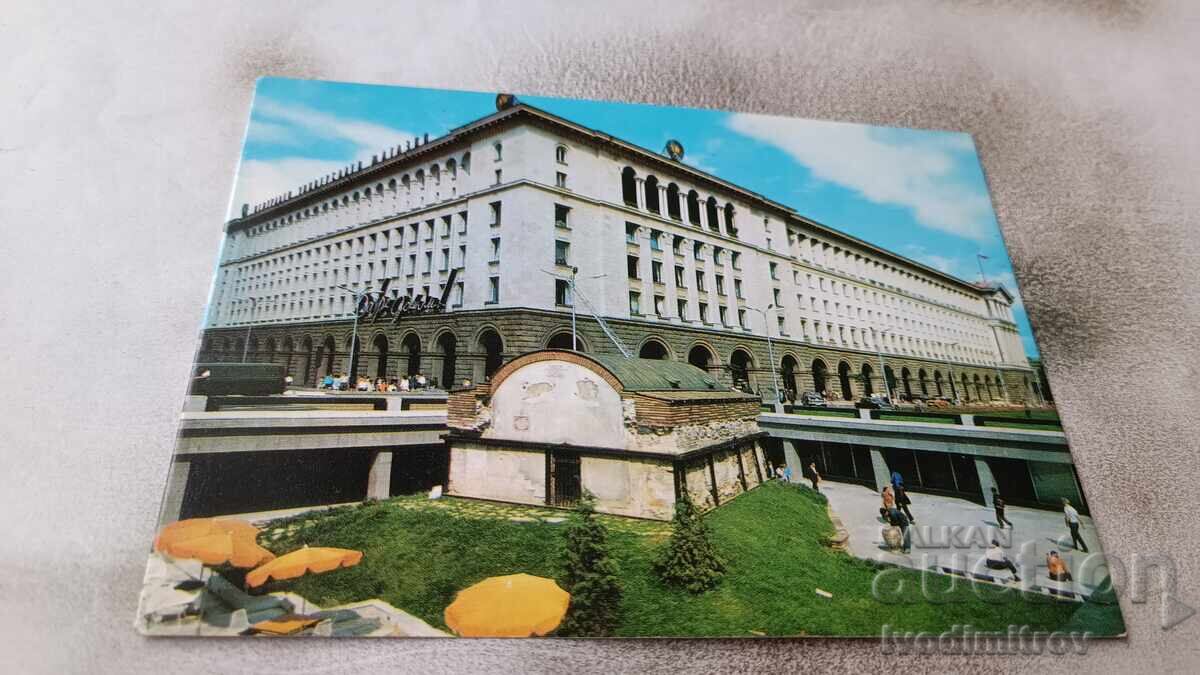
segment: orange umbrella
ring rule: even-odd
[[[348,567],[356,565],[362,560],[363,552],[337,548],[314,547],[310,548],[306,546],[304,548],[285,554],[253,570],[246,575],[246,583],[252,587],[257,587],[271,579],[279,580],[296,578],[310,572],[319,573],[330,571],[342,567]]]
[[[174,522],[163,527],[155,541],[156,550],[175,541],[185,540],[207,535],[221,533],[229,533],[254,540],[261,531],[246,521],[234,518],[225,518],[213,517],[187,519]]]
[[[253,567],[274,559],[274,554],[255,543],[259,529],[244,521],[226,518],[203,518],[178,521],[165,526],[155,541],[155,550],[177,558],[193,558],[209,565],[228,563],[238,567]]]
[[[546,634],[558,627],[564,617],[571,597],[552,580],[522,573],[488,578],[459,592],[454,601],[444,612],[445,623],[458,635],[466,637],[527,637]]]

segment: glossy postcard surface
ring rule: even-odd
[[[969,135],[646,105],[267,78],[258,82],[230,207],[223,240],[135,624],[146,635],[376,637],[647,637],[878,636],[889,649],[914,636],[942,636],[978,650],[1051,637],[1082,650],[1090,637],[1122,635],[1124,627],[1106,565]]]

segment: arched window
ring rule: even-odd
[[[700,208],[698,194],[695,190],[690,190],[687,195],[687,206],[688,222],[694,225],[700,226]]]
[[[418,185],[423,188],[425,185],[425,173],[423,169],[419,169],[415,174],[415,179]]]
[[[503,341],[499,334],[490,329],[483,332],[478,338],[477,351],[484,355],[483,379],[488,380],[503,363]]]
[[[433,183],[436,185],[440,184],[441,171],[439,165],[435,164],[430,168],[430,177]]]
[[[464,155],[461,162],[461,168],[463,172],[469,175],[470,171],[471,153],[467,151]]]
[[[669,359],[669,351],[665,345],[660,341],[653,339],[646,341],[641,347],[639,351],[639,358],[646,359],[665,360]]]
[[[735,209],[731,203],[727,203],[724,208],[725,224],[726,233],[732,237],[737,237],[737,229],[735,225]]]
[[[824,395],[827,388],[827,377],[828,369],[826,365],[823,361],[816,359],[811,363],[811,370],[814,388],[814,391],[819,394]]]
[[[688,361],[691,365],[707,372],[715,358],[709,350],[704,345],[696,345],[688,352]]]
[[[919,382],[921,394],[926,396],[929,394],[928,387],[928,375],[924,369],[920,369],[918,375]]]
[[[494,158],[495,161],[499,161],[503,159],[503,148],[502,143],[497,141],[493,144]]]
[[[570,331],[559,331],[552,335],[547,342],[546,349],[572,350],[572,335]],[[575,340],[576,347],[574,351],[585,352],[584,344],[576,333]]]
[[[720,227],[717,203],[715,197],[710,196],[706,203],[706,215],[709,229],[718,232],[720,231]]]
[[[395,178],[391,178],[388,182],[387,186],[389,190],[394,192],[397,187],[397,182]]]
[[[864,363],[861,369],[861,376],[863,384],[863,397],[869,397],[874,394],[873,373],[873,369],[870,364],[866,364]]]
[[[382,195],[384,191],[384,188],[382,183],[378,183],[376,186],[375,191],[376,195]]]
[[[567,154],[568,150],[566,146],[562,145],[558,145],[555,151],[556,161],[561,164],[566,164],[567,158]]]
[[[679,200],[679,187],[674,183],[670,183],[667,188],[667,209],[669,217],[676,220],[681,220],[681,212]]]
[[[407,193],[411,191],[411,180],[408,174],[404,174],[401,179],[401,184]]]
[[[847,362],[843,361],[839,363],[838,372],[839,383],[843,400],[853,400],[853,392],[850,379],[851,368]]]
[[[621,176],[622,186],[622,197],[625,204],[630,206],[637,207],[637,201],[636,173],[632,167],[625,167],[622,172]]]
[[[657,178],[652,175],[648,175],[644,183],[646,209],[651,212],[656,213],[661,213],[659,194],[659,183]]]
[[[934,371],[934,379],[936,394],[939,397],[944,395],[943,390],[943,377],[940,371]]]
[[[733,382],[733,388],[748,392],[752,390],[752,384],[749,378],[749,372],[753,365],[752,357],[745,351],[741,349],[737,349],[731,354],[730,365],[730,370]]]

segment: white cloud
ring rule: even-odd
[[[279,124],[286,124],[319,138],[348,141],[362,149],[372,149],[377,150],[396,145],[415,136],[411,133],[376,123],[334,115],[300,105],[288,105],[269,98],[258,98],[253,105],[255,114]]]
[[[399,145],[416,135],[410,132],[349,117],[342,117],[299,105],[288,105],[269,98],[258,98],[254,105],[254,117],[247,131],[247,141],[287,148],[288,155],[270,159],[244,159],[239,168],[230,211],[231,216],[239,214],[242,203],[255,204],[277,196],[358,161],[369,162],[372,155],[379,154],[383,149]],[[305,155],[304,144],[314,138],[329,141],[342,141],[351,148],[346,157],[337,159],[322,159]]]
[[[682,161],[686,164],[691,166],[701,171],[711,174],[716,174],[716,169],[708,161],[708,154],[695,154],[685,155]]]
[[[921,245],[908,244],[901,251],[906,257],[968,282],[976,282],[980,280],[978,267],[972,267],[971,262],[945,256],[930,251]],[[1014,275],[1010,269],[996,274],[987,270],[987,262],[985,268],[986,278],[989,284],[1002,285],[1014,298],[1012,305],[1014,309],[1023,309],[1023,302]]]
[[[319,177],[345,167],[347,163],[298,157],[288,157],[269,160],[243,160],[239,168],[231,208],[231,216],[240,215],[242,204],[255,204],[290,191],[295,191],[298,187]]]
[[[973,240],[983,240],[994,233],[990,225],[991,206],[987,194],[957,180],[955,175],[956,155],[974,149],[971,139],[964,134],[937,134],[918,141],[918,136],[860,125],[813,121],[758,115],[734,114],[727,124],[734,131],[777,147],[811,170],[816,179],[834,183],[855,191],[872,202],[909,208],[922,226]]]

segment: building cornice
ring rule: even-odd
[[[761,211],[770,212],[784,219],[786,225],[801,225],[815,230],[823,237],[857,246],[882,258],[918,269],[924,273],[976,294],[982,290],[977,285],[863,240],[802,215],[793,208],[694,167],[669,158],[607,133],[590,128],[524,103],[512,106],[451,130],[442,136],[401,151],[398,146],[395,154],[361,168],[348,171],[343,175],[293,196],[289,193],[268,206],[261,208],[245,217],[232,219],[226,225],[226,231],[243,229],[337,194],[360,183],[384,177],[427,156],[467,142],[472,137],[485,130],[504,124],[514,124],[523,119],[539,122],[558,131],[566,130],[595,144],[614,149],[643,163],[687,175],[697,184],[734,193]]]

